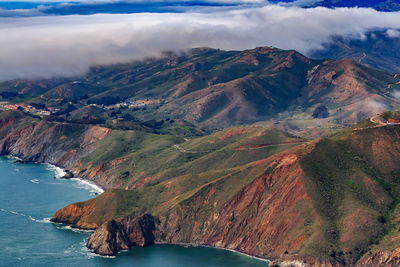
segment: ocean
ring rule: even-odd
[[[169,245],[159,245],[143,248],[133,248],[128,251],[120,253],[114,257],[101,257],[90,252],[85,245],[91,232],[72,229],[68,226],[48,222],[52,215],[59,209],[73,202],[86,200],[94,197],[102,191],[98,188],[77,179],[66,180],[56,178],[61,175],[60,169],[47,164],[38,164],[30,163],[26,164],[18,163],[12,157],[0,157],[0,266],[147,266],[151,267],[168,266],[254,266],[268,266],[267,262],[234,252],[212,248]]]

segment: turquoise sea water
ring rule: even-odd
[[[90,233],[81,231],[72,230],[67,226],[50,223],[48,219],[60,208],[70,203],[95,197],[95,189],[77,180],[65,180],[55,179],[56,171],[52,166],[41,164],[26,164],[16,163],[14,159],[4,157],[0,157],[0,266],[152,266],[199,266],[203,267],[214,266],[267,266],[266,262],[233,252],[210,248],[187,247],[167,245],[162,245],[145,248],[134,248],[126,252],[119,253],[116,257],[108,258],[96,256],[86,249],[85,244]]]

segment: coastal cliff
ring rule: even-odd
[[[397,138],[400,130],[397,126],[382,127],[347,130],[331,137],[300,145],[272,156],[221,172],[209,172],[195,177],[181,176],[150,186],[137,188],[130,191],[114,191],[118,205],[137,207],[130,210],[131,217],[139,216],[145,210],[155,218],[154,242],[159,243],[204,245],[230,249],[272,260],[272,266],[341,266],[345,265],[370,266],[396,266],[398,260],[396,250],[378,250],[386,231],[392,232],[390,224],[381,218],[385,217],[396,222],[398,214],[392,200],[397,198],[397,184],[393,175],[399,172],[397,159],[393,155],[400,152],[400,144]],[[96,236],[109,235],[110,231],[104,226],[96,230]],[[157,194],[158,198],[149,203],[142,197]],[[321,257],[312,254],[315,249],[326,255]],[[399,244],[391,240],[389,246],[396,248]],[[115,253],[119,250],[109,249],[106,254]],[[103,206],[103,212],[114,212]],[[199,184],[187,187],[195,181]],[[99,196],[99,204],[104,196]],[[127,226],[119,224],[123,230]],[[114,240],[119,236],[118,231]],[[186,186],[183,191],[182,184]]]
[[[154,233],[155,228],[154,219],[150,214],[145,214],[134,219],[127,218],[123,218],[117,221],[113,220],[109,221],[96,230],[88,239],[87,247],[97,253],[103,255],[112,255],[121,250],[126,250],[134,246],[144,247],[145,246],[153,245],[155,240]]]
[[[27,116],[20,112],[15,111],[3,112],[3,115],[0,119],[0,154],[5,155],[10,154],[19,157],[21,162],[27,162],[48,163],[68,169],[66,172],[69,178],[76,176],[93,180],[97,183],[106,188],[112,186],[106,183],[102,174],[98,172],[90,177],[88,173],[93,170],[85,170],[81,164],[81,160],[93,150],[95,142],[101,140],[111,133],[111,130],[106,128],[92,125],[65,123],[59,123],[46,121],[33,117]]]
[[[73,227],[88,230],[93,230],[98,229],[99,225],[93,222],[88,224],[86,216],[87,218],[94,210],[96,206],[88,206],[80,207],[76,204],[70,204],[62,210],[56,212],[51,220],[52,222],[66,224],[70,225]]]
[[[254,126],[235,127],[207,136],[185,141],[179,138],[132,131],[116,131],[98,126],[48,122],[16,113],[0,116],[0,142],[2,154],[13,154],[25,161],[49,162],[70,169],[76,176],[94,180],[109,189],[96,198],[83,202],[71,204],[55,213],[51,221],[95,231],[89,239],[87,246],[98,254],[111,255],[134,246],[148,246],[156,243],[202,245],[230,249],[270,260],[279,266],[311,266],[374,265],[393,266],[398,263],[398,250],[400,243],[395,227],[400,220],[400,210],[397,206],[400,190],[397,178],[400,173],[400,127],[393,125],[361,125],[328,137],[308,142],[277,131]]]

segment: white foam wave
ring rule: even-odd
[[[22,160],[18,157],[13,155],[6,155],[6,158],[17,161],[18,160]]]
[[[103,193],[104,191],[101,187],[92,182],[79,178],[71,178],[70,180],[76,181],[78,185],[77,188],[82,188],[91,192],[92,194],[90,195],[95,195]],[[66,172],[61,168],[51,164],[45,164],[47,170],[52,171],[55,173],[55,178],[61,178],[65,176]]]
[[[95,231],[91,230],[87,230],[76,228],[74,228],[68,225],[60,225],[58,226],[57,227],[57,228],[63,230],[67,230],[79,233],[92,233]]]
[[[44,218],[40,220],[38,219],[36,219],[31,216],[29,216],[29,219],[35,222],[42,223],[51,223],[50,220],[52,218]]]
[[[73,178],[70,180],[76,181],[78,185],[77,187],[79,188],[83,188],[90,191],[92,193],[96,193],[100,194],[104,192],[104,190],[100,187],[92,182],[78,178]]]
[[[50,223],[50,220],[51,218],[36,219],[34,218],[30,215],[25,214],[15,211],[5,209],[1,208],[0,207],[0,211],[3,212],[12,214],[17,215],[24,217],[27,217],[32,221],[40,223]]]
[[[72,256],[81,255],[85,256],[89,259],[91,259],[95,256],[94,255],[86,246],[87,240],[87,238],[85,238],[78,244],[74,244],[67,248],[64,252],[64,253]]]
[[[89,255],[93,257],[110,258],[116,258],[116,256],[112,256],[102,255],[97,254],[93,252],[89,252],[91,253],[88,253],[88,257]]]
[[[50,171],[54,172],[55,178],[61,178],[65,176],[66,174],[66,172],[61,168],[51,164],[45,164],[46,167],[45,168]]]
[[[21,216],[25,217],[29,216],[28,215],[15,211],[3,209],[4,208],[0,208],[0,211],[7,213],[8,213]]]
[[[39,180],[37,179],[34,179],[30,180],[32,183],[39,184]]]

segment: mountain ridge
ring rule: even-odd
[[[391,73],[375,70],[347,59],[336,60],[312,60],[293,50],[282,50],[266,46],[243,51],[226,51],[204,48],[192,50],[185,54],[166,53],[163,58],[148,59],[144,61],[118,65],[93,67],[86,76],[67,79],[58,79],[35,81],[8,81],[0,84],[0,90],[8,101],[40,104],[59,108],[58,116],[67,119],[84,120],[88,117],[105,121],[110,124],[124,116],[141,121],[174,119],[185,121],[209,131],[217,130],[236,125],[280,119],[290,120],[294,115],[311,124],[316,122],[312,117],[313,111],[319,106],[326,106],[331,117],[325,121],[337,128],[346,123],[354,123],[388,109],[400,108],[400,103],[395,94],[400,88],[399,77]],[[144,108],[128,109],[114,108],[112,105],[126,101],[138,100],[150,102]],[[297,125],[292,129],[288,127],[287,132],[296,128],[305,128]]]
[[[336,59],[345,58],[351,58],[358,62],[374,68],[394,73],[400,73],[400,56],[396,47],[398,47],[400,38],[396,35],[396,31],[374,31],[365,34],[364,38],[355,38],[333,37],[331,41],[323,45],[325,47],[311,52],[309,56],[313,58],[332,58]]]
[[[393,0],[317,0],[315,1],[309,1],[307,2],[299,1],[298,5],[305,7],[315,7],[338,8],[346,7],[349,8],[354,8],[358,7],[363,8],[373,8],[378,11],[387,12],[395,12],[400,10],[400,5],[397,1]],[[273,0],[270,2],[277,3],[289,3],[296,4],[297,0]]]

